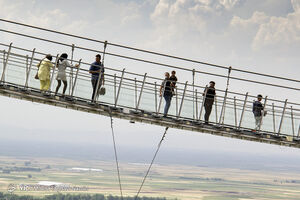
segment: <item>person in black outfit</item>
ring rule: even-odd
[[[172,93],[172,81],[170,79],[170,75],[167,71],[165,74],[165,78],[161,85],[160,90],[160,96],[163,96],[165,100],[166,104],[165,102],[164,114],[164,117],[166,117],[170,106],[171,105]]]
[[[213,104],[214,103],[214,99],[216,94],[215,89],[215,83],[214,81],[210,81],[210,86],[206,88],[203,94],[204,98],[205,98],[204,103],[205,113],[204,120],[205,118],[205,122],[207,125],[209,121],[209,117],[211,113]]]
[[[261,94],[260,93],[257,97],[257,101],[254,101],[253,105],[253,109],[252,109],[255,119],[255,130],[259,130],[259,129],[261,125],[263,114],[264,114],[265,116],[266,112],[263,113],[264,109],[264,107],[261,102],[262,98],[263,98]]]
[[[171,73],[170,79],[171,81],[172,94],[174,94],[174,92],[176,85],[177,79],[176,75],[176,71],[173,70]]]

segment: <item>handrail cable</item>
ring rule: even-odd
[[[160,63],[142,59],[135,58],[127,56],[120,55],[106,52],[107,56],[108,55],[119,57],[126,59],[129,59],[137,61],[144,62],[150,64],[158,65],[182,70],[187,71],[193,71],[188,69],[172,65]],[[231,79],[233,79],[248,82],[265,85],[271,86],[288,89],[300,91],[300,88],[296,88],[292,87],[279,85],[275,84],[258,81],[250,80],[251,79],[246,79],[235,77],[231,77]],[[72,45],[67,44],[46,39],[37,37],[14,32],[2,29],[0,29],[0,31],[18,35],[25,37],[26,37],[39,40],[57,44],[64,46],[72,47]],[[227,76],[213,73],[205,72],[197,70],[195,72],[218,77],[227,78]],[[83,50],[95,52],[99,53],[103,53],[103,51],[95,50],[87,48],[76,46],[76,48]]]
[[[18,47],[12,46],[12,48],[25,51],[32,52],[32,50],[30,50]],[[238,92],[228,91],[228,93],[235,95],[240,95],[244,96],[244,94]],[[147,78],[154,79],[154,80],[158,80],[162,81],[164,79],[156,78],[158,77],[147,76]],[[122,70],[120,70],[112,68],[106,67],[106,69],[107,69],[118,72],[122,72]],[[142,75],[135,73],[126,71],[125,73],[132,75],[142,76]],[[284,101],[270,98],[269,101],[273,101],[277,102],[284,103]],[[289,104],[300,105],[300,104],[293,102],[289,102]],[[45,55],[47,54],[43,53],[36,51],[37,54]],[[90,63],[81,62],[81,64],[90,65]],[[204,89],[204,87],[196,85],[195,87]],[[216,89],[216,91],[225,92],[225,91],[220,89]],[[12,53],[10,54],[19,56],[21,54]],[[88,71],[88,70],[81,68],[80,71]],[[8,45],[1,43],[0,44],[0,45],[5,46],[10,46]],[[251,97],[255,98],[256,96],[249,95],[249,97]],[[147,82],[148,84],[153,85],[155,84],[148,82]],[[177,84],[181,84],[183,85],[184,83],[177,82]],[[37,59],[35,58],[33,59],[38,61],[41,59]],[[0,52],[3,52],[2,49]],[[191,86],[189,83],[188,86]],[[142,81],[138,81],[136,82],[140,82]],[[24,56],[23,56],[24,58],[26,57]],[[73,62],[78,62],[76,61],[75,61]],[[1,57],[0,59],[2,59]],[[127,79],[126,77],[125,79]],[[128,80],[130,80],[129,78]]]
[[[166,54],[156,52],[137,48],[127,46],[114,43],[107,42],[108,45],[110,45],[118,47],[142,52],[160,56],[172,58],[176,59],[195,63],[200,64],[211,66],[224,69],[228,69],[229,67],[224,66],[205,62],[185,58]],[[102,41],[94,39],[76,35],[53,30],[39,27],[27,24],[12,21],[3,19],[0,18],[0,22],[1,21],[13,24],[24,26],[31,28],[40,30],[50,32],[67,36],[76,38],[95,42],[100,43],[105,43],[105,41]],[[296,82],[300,83],[300,80],[293,79],[289,78],[276,76],[274,75],[266,74],[235,68],[230,68],[234,71],[235,71],[262,76],[279,79]]]
[[[135,200],[137,200],[138,196],[140,193],[142,188],[149,173],[156,157],[160,149],[162,143],[166,135],[167,131],[169,127],[166,127],[163,135],[158,145],[157,149],[151,162],[145,175],[138,191],[135,197]]]

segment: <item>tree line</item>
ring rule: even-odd
[[[110,195],[106,196],[102,194],[65,194],[57,193],[59,194],[48,195],[43,197],[23,196],[14,194],[4,193],[0,192],[0,200],[121,200],[121,197],[117,196],[114,196]],[[154,197],[138,197],[137,200],[166,200],[166,198]],[[123,197],[123,200],[135,200],[135,197]]]

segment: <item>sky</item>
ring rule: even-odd
[[[30,0],[26,1],[18,0],[0,0],[0,17],[6,19],[25,23],[111,42],[164,53],[242,69],[292,78],[299,79],[300,70],[299,66],[300,60],[299,54],[300,48],[300,0],[148,0],[122,0],[58,1]],[[83,113],[0,97],[0,122],[1,130],[0,139],[5,139],[47,141],[57,141],[76,144],[85,143],[102,144],[111,143],[109,118]],[[236,151],[263,154],[279,154],[300,156],[300,150],[225,138],[198,133],[171,129],[164,148],[192,149],[196,151],[206,150],[217,151]],[[156,147],[164,128],[143,124],[131,124],[126,121],[115,120],[117,141],[120,145]],[[282,100],[286,98],[299,103],[299,92],[277,89],[232,81],[230,90],[244,93],[248,91],[254,95],[258,93],[267,93],[271,97]],[[58,40],[71,44],[86,46],[102,50],[104,46],[64,37],[58,38],[53,35],[0,22],[0,27],[12,30]],[[58,49],[54,46],[47,46],[43,43],[6,34],[0,32],[1,42],[6,43],[12,42],[16,45],[31,49],[35,47],[41,51],[62,52],[70,49]],[[113,58],[107,57],[106,64],[115,67],[123,67],[134,72],[145,73],[145,66]],[[221,72],[219,70],[199,65],[171,61],[155,57],[156,60],[212,72]],[[87,62],[92,62],[94,55],[90,53],[75,51],[75,59],[83,58]],[[198,76],[196,83],[202,85],[207,84],[213,77]],[[166,69],[162,68],[147,71],[149,75],[161,76]],[[218,89],[225,89],[225,81],[221,79],[216,79]],[[190,75],[183,72],[179,75],[179,80],[183,82],[189,79]],[[273,80],[277,84],[286,84],[299,88],[299,84]],[[116,48],[108,47],[110,52],[122,52]],[[246,78],[262,79],[248,75],[242,75]],[[135,53],[129,52],[123,52],[131,56]]]

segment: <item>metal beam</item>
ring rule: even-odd
[[[287,104],[287,100],[286,98],[284,105],[281,118],[278,130],[278,136],[280,134],[283,122],[285,112]]]
[[[73,78],[74,80],[73,73],[73,67],[71,67],[70,72],[69,88],[69,95],[74,96],[70,93],[72,93],[73,87]],[[75,46],[76,45],[72,44],[71,51],[71,66],[73,65],[73,61]]]
[[[55,64],[53,69],[52,70],[52,74],[50,84],[50,88],[49,86],[48,92],[52,91],[51,90],[51,87],[54,79],[55,71],[57,67],[58,59],[59,58],[59,54],[57,54]]]
[[[292,105],[291,107],[291,122],[292,128],[293,138],[295,135],[294,122],[293,109]]]
[[[139,108],[140,102],[141,100],[144,87],[147,75],[147,73],[145,73],[142,85],[141,90],[139,96],[139,97],[136,108],[137,110]]]
[[[157,116],[160,112],[160,110],[162,102],[162,98],[164,94],[166,83],[166,82],[165,80],[163,87],[162,88],[162,92],[160,94],[160,99],[157,111],[156,115],[157,113]]]
[[[155,92],[155,112],[158,113],[157,100],[157,84],[155,81],[154,85],[155,89],[154,88]]]
[[[195,95],[196,100],[195,98],[196,111],[195,116],[196,114],[196,118],[198,118],[198,94],[197,89],[195,90],[196,96]]]
[[[74,82],[74,84],[72,86],[71,97],[73,97],[75,89],[76,83],[77,83],[78,75],[80,67],[81,61],[83,59],[80,59],[78,63],[78,67],[77,68],[75,77]],[[73,66],[72,67],[73,69]]]
[[[35,47],[32,52],[32,55],[30,61],[29,68],[26,74],[25,87],[25,88],[29,88],[28,87],[29,76],[31,71],[34,58],[35,51]]]
[[[195,119],[195,69],[193,69],[192,72],[192,81],[193,95],[193,119]]]
[[[187,87],[187,85],[188,81],[186,81],[184,90],[182,98],[181,103],[179,110],[179,112],[177,116],[178,119],[180,117],[183,105],[185,95]]]
[[[119,85],[117,94],[115,102],[115,105],[114,105],[116,108],[117,104],[119,97],[121,89],[123,79],[125,71],[125,67],[122,72],[122,73]]]
[[[138,79],[134,78],[134,89],[135,87],[134,92],[134,99],[136,110],[138,106],[137,105],[137,80]]]
[[[214,98],[215,106],[215,111],[216,125],[218,123],[218,119],[217,106],[217,98],[215,94]]]
[[[200,110],[199,117],[198,119],[201,120],[201,118],[203,110],[204,104],[206,97],[208,86],[206,85],[204,92],[203,96],[202,94],[203,98]]]
[[[5,75],[8,61],[11,51],[12,47],[12,43],[10,43],[9,48],[7,54],[7,56],[4,63],[3,70],[0,82],[5,82]]]
[[[240,129],[242,124],[244,114],[247,101],[248,95],[248,91],[245,96],[245,98],[242,111],[239,124],[238,129]]]
[[[276,133],[276,123],[275,114],[274,103],[272,103],[272,108],[273,122],[273,132]]]
[[[235,127],[237,127],[237,114],[236,101],[236,96],[234,96],[234,115],[235,123]]]

